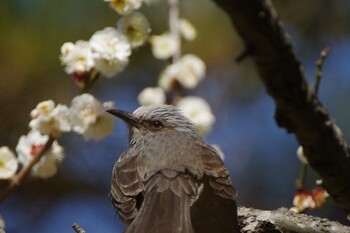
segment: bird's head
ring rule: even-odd
[[[197,135],[197,131],[193,123],[186,117],[176,108],[170,105],[161,105],[157,106],[143,106],[136,109],[133,113],[127,112],[117,109],[111,109],[106,111],[110,113],[123,120],[128,124],[130,129],[129,138],[130,143],[132,144],[138,141],[143,137],[150,134],[155,134],[167,130],[175,130],[180,131],[186,133],[191,133]]]

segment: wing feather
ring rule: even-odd
[[[231,196],[232,199],[236,197],[236,192],[232,185],[228,170],[227,169],[224,165],[224,163],[219,155],[216,150],[212,147],[207,146],[203,148],[202,160],[203,166],[203,173],[209,176],[210,177],[209,182],[210,185],[219,195],[223,193],[220,191],[224,191],[227,195]]]
[[[191,208],[191,219],[195,232],[227,233],[237,233],[239,232],[237,216],[237,208],[235,200],[236,192],[232,185],[228,172],[221,158],[215,149],[209,146],[203,146],[202,151],[203,177],[202,178],[203,188],[197,200],[193,204]]]
[[[126,154],[131,152],[126,150],[120,157],[113,169],[112,175],[111,188],[111,197],[113,206],[117,209],[120,217],[126,224],[130,224],[135,217],[137,213],[139,205],[138,200],[138,195],[143,191],[144,187],[142,180],[138,174],[137,165],[137,154],[134,155]]]

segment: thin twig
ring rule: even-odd
[[[302,190],[304,188],[305,180],[307,172],[308,165],[303,163],[302,163],[300,171],[300,173],[299,177],[296,182],[296,186],[297,190]]]
[[[83,89],[81,90],[81,94],[86,93],[90,90],[93,85],[98,81],[101,75],[100,73],[94,70],[93,70],[90,75],[89,79],[85,83]]]
[[[177,48],[175,53],[172,57],[172,63],[175,63],[180,59],[181,55],[181,41],[179,25],[179,0],[168,0],[169,8],[169,24],[170,32],[172,36],[175,40]],[[175,81],[172,86],[172,104],[175,105],[180,98],[181,100],[182,94],[182,90],[183,88],[181,84],[175,80]]]
[[[34,165],[39,162],[42,157],[51,147],[56,138],[50,136],[48,140],[44,146],[39,152],[30,162],[27,166],[23,167],[21,171],[19,173],[12,177],[9,183],[7,188],[0,194],[0,203],[2,203],[16,188],[22,184],[24,180],[28,177]]]
[[[327,47],[321,51],[320,56],[316,63],[317,67],[316,72],[315,78],[316,77],[314,88],[314,90],[313,92],[315,96],[318,96],[319,87],[322,76],[322,68],[325,60],[330,50],[329,47]]]
[[[179,27],[179,11],[178,0],[168,0],[169,6],[169,26],[171,35],[174,37],[177,45],[177,49],[175,54],[172,57],[172,62],[174,63],[178,61],[181,55],[181,41]]]
[[[182,98],[183,94],[183,88],[181,84],[176,80],[175,80],[173,85],[172,86],[172,104],[175,105],[176,105],[181,98]]]
[[[316,63],[316,71],[314,88],[313,92],[316,97],[318,96],[319,88],[322,77],[322,68],[325,60],[330,50],[328,46],[321,51],[320,56]],[[308,164],[304,164],[304,162],[301,166],[300,176],[299,177],[296,182],[297,189],[299,190],[303,188],[304,186],[305,181],[307,172]]]
[[[85,233],[85,231],[79,224],[75,223],[74,223],[72,227],[75,231],[77,233]]]

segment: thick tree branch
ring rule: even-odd
[[[339,129],[311,90],[304,76],[300,63],[293,52],[292,47],[280,21],[271,5],[270,1],[264,0],[214,0],[227,12],[246,46],[253,50],[251,54],[261,78],[269,94],[274,99],[276,106],[275,118],[279,126],[286,128],[288,132],[294,133],[299,143],[303,146],[304,152],[312,168],[322,177],[324,186],[335,201],[339,203],[349,214],[350,212],[350,162],[349,149]]]
[[[346,233],[350,232],[350,227],[344,226],[337,222],[329,221],[329,220],[311,216],[303,214],[298,214],[288,210],[286,208],[282,208],[272,211],[261,210],[248,208],[244,207],[239,207],[238,212],[239,221],[241,232],[252,232],[256,233],[271,232],[277,233],[281,232],[286,233],[308,233],[329,232]]]

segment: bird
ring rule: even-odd
[[[121,119],[128,125],[129,131],[128,147],[120,156],[114,166],[112,173],[110,195],[113,207],[117,209],[119,217],[126,225],[125,233],[234,233],[239,232],[237,216],[236,191],[233,187],[229,174],[217,150],[205,142],[199,134],[193,122],[184,116],[182,112],[172,105],[154,105],[152,106],[141,106],[133,112],[128,112],[118,109],[110,109],[106,111]]]

